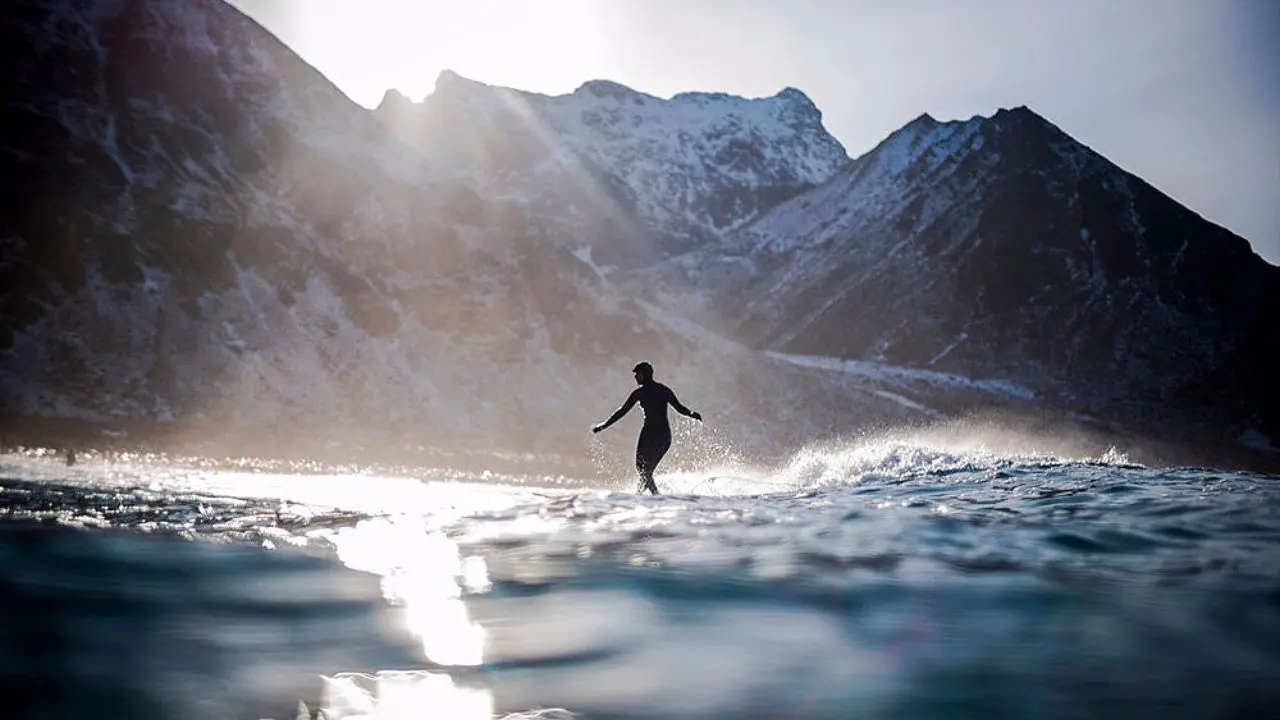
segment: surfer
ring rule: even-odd
[[[636,467],[640,477],[638,492],[648,491],[657,496],[658,491],[653,479],[653,472],[671,445],[671,432],[666,409],[668,404],[681,414],[701,422],[702,418],[698,412],[692,411],[682,404],[671,389],[653,379],[654,369],[649,362],[640,362],[633,369],[634,377],[639,387],[633,391],[624,404],[605,421],[592,427],[593,433],[598,433],[612,425],[628,413],[635,404],[640,403],[644,414],[644,421],[638,440],[636,454]]]

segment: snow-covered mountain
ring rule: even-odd
[[[7,414],[139,419],[409,434],[428,443],[582,448],[584,429],[626,395],[632,362],[647,358],[709,421],[702,444],[679,443],[676,453],[794,446],[872,426],[941,419],[974,407],[1035,408],[1047,397],[1063,406],[1124,418],[1178,404],[1232,430],[1259,427],[1258,444],[1275,436],[1276,393],[1258,385],[1276,363],[1276,270],[1255,258],[1244,241],[1198,218],[1023,109],[958,124],[920,118],[853,163],[822,127],[820,112],[797,90],[758,100],[691,92],[665,101],[598,80],[558,99],[488,87],[448,74],[420,106],[390,94],[376,114],[358,107],[261,27],[221,0],[32,0],[0,16],[4,136],[0,148],[0,405]],[[710,332],[705,305],[729,321]]]
[[[4,74],[0,174],[7,181],[0,211],[0,401],[7,413],[217,422],[296,428],[361,426],[402,431],[436,444],[579,440],[628,390],[631,363],[648,358],[710,418],[735,413],[764,418],[760,405],[781,395],[813,393],[812,421],[803,405],[768,415],[793,424],[778,436],[831,426],[833,413],[861,404],[894,414],[895,403],[853,389],[843,393],[794,381],[798,373],[693,327],[612,289],[587,251],[547,234],[529,207],[489,192],[468,163],[414,151],[251,20],[220,0],[40,0],[0,17],[0,41],[12,70]],[[737,423],[745,433],[762,433],[762,421]]]
[[[686,282],[717,289],[727,321],[752,345],[795,353],[868,360],[958,373],[1011,379],[1064,405],[1115,416],[1196,419],[1237,434],[1264,426],[1271,437],[1280,437],[1280,400],[1272,374],[1280,364],[1280,269],[1264,262],[1243,239],[1205,220],[1084,146],[1029,109],[1019,108],[961,122],[938,122],[925,115],[908,124],[824,185],[786,202],[726,239],[723,248],[680,256],[672,263]]]
[[[826,181],[850,160],[841,144],[823,128],[821,112],[803,92],[790,87],[769,98],[749,99],[718,93],[686,92],[664,100],[603,79],[587,82],[571,94],[553,97],[482,84],[446,71],[439,76],[435,91],[418,104],[391,90],[374,113],[406,141],[436,161],[470,170],[486,194],[518,200],[562,241],[591,245],[602,262],[649,263],[672,251],[687,249],[736,229],[783,200]]]

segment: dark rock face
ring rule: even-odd
[[[250,19],[219,0],[154,3],[137,0],[24,2],[0,21],[0,42],[14,71],[5,73],[0,175],[7,180],[0,209],[0,399],[7,408],[30,412],[121,417],[313,418],[350,414],[394,422],[396,416],[449,417],[432,381],[453,387],[466,369],[539,350],[600,354],[599,342],[633,350],[645,333],[609,330],[636,325],[637,313],[595,307],[599,278],[562,248],[549,248],[517,207],[480,197],[469,183],[421,158]]]
[[[162,394],[181,395],[173,364],[195,363],[210,298],[237,286],[239,272],[259,267],[286,309],[309,280],[339,265],[336,249],[321,245],[372,191],[393,183],[348,158],[328,157],[296,136],[299,116],[329,116],[333,131],[359,130],[359,111],[251,21],[219,2],[157,3],[122,1],[28,3],[2,20],[0,40],[6,48],[21,48],[13,73],[6,73],[4,121],[9,130],[0,159],[0,172],[15,182],[0,219],[6,249],[3,343],[7,356],[6,393],[19,394],[15,376],[53,396],[96,384],[109,367],[133,369],[125,393],[142,383],[158,385]],[[310,171],[316,180],[304,187],[292,181]],[[390,140],[380,150],[393,153]]]
[[[1237,433],[1252,425],[1278,430],[1276,386],[1265,367],[1280,367],[1280,336],[1271,327],[1280,316],[1280,270],[1255,255],[1245,240],[1200,217],[1077,142],[1029,110],[1020,108],[965,122],[939,124],[926,115],[903,128],[827,185],[791,200],[733,238],[734,253],[753,262],[753,271],[737,278],[726,310],[757,345],[791,352],[868,359],[979,376],[1011,378],[1072,407],[1152,418],[1179,408],[1184,418],[1229,419],[1227,431]],[[703,258],[694,265],[707,271],[725,259]]]

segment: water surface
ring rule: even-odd
[[[1256,717],[1280,709],[1280,485],[1275,477],[1201,469],[1153,469],[1130,464],[1120,455],[1077,459],[945,449],[921,443],[883,441],[803,453],[776,468],[716,467],[658,476],[668,497],[640,497],[601,486],[600,478],[492,472],[281,472],[154,456],[85,456],[69,468],[58,455],[31,452],[1,457],[0,596],[7,612],[0,633],[0,660],[13,717],[306,717],[546,717],[635,718],[1062,717]]]

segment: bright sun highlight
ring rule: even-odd
[[[572,90],[581,80],[581,67],[605,65],[607,49],[598,28],[606,4],[567,0],[541,0],[537,2],[514,2],[506,0],[308,0],[307,11],[292,19],[298,31],[301,53],[323,68],[337,85],[348,90],[359,104],[375,106],[386,90],[393,87],[416,101],[433,90],[436,77],[445,68],[493,84],[561,92]],[[241,0],[245,7],[253,0]]]

